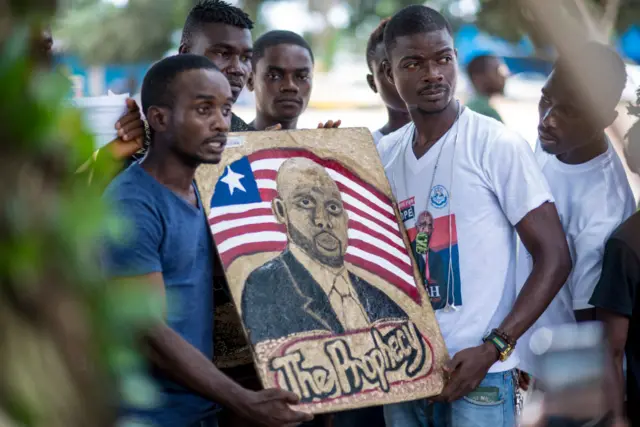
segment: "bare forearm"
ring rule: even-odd
[[[611,411],[616,419],[623,419],[624,415],[624,390],[623,357],[628,336],[629,322],[629,318],[623,315],[604,309],[596,308],[596,318],[602,321],[604,325],[606,339],[608,347],[608,355],[605,380],[606,384],[608,403]]]
[[[145,336],[147,355],[153,365],[171,379],[177,383],[212,401],[219,403],[227,407],[237,410],[244,400],[244,397],[248,391],[244,389],[217,369],[214,364],[195,348],[186,341],[178,334],[166,325],[160,325]]]
[[[520,338],[535,322],[543,313],[564,284],[570,272],[571,263],[568,251],[564,254],[560,251],[558,257],[548,256],[544,259],[534,263],[532,271],[519,294],[513,307],[500,326],[501,330],[514,339]]]
[[[526,250],[530,253],[533,260],[532,270],[517,298],[513,307],[500,326],[501,330],[515,340],[521,337],[535,322],[545,310],[564,284],[568,277],[571,269],[571,259],[565,235],[555,206],[551,203],[545,203],[527,214],[515,227]]]
[[[624,417],[624,390],[623,355],[619,353],[611,357],[609,369],[611,370],[611,375],[606,377],[610,379],[610,384],[607,384],[607,393],[609,406],[612,412],[614,417],[620,419]]]

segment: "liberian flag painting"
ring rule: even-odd
[[[261,252],[281,252],[286,248],[288,239],[285,225],[279,224],[273,211],[272,202],[278,195],[276,181],[278,170],[287,159],[300,158],[308,159],[323,167],[337,185],[348,220],[348,246],[345,256],[345,261],[372,273],[399,289],[419,303],[420,299],[413,273],[412,263],[404,244],[391,201],[388,197],[335,160],[323,159],[304,149],[275,148],[257,151],[243,157],[226,166],[216,184],[211,201],[208,221],[225,269],[241,257]]]

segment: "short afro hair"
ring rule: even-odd
[[[313,64],[315,62],[313,53],[311,47],[303,37],[291,31],[279,30],[274,30],[266,33],[259,37],[255,42],[253,48],[252,65],[254,69],[259,61],[265,54],[267,48],[284,44],[300,46],[308,51]]]
[[[410,5],[397,12],[388,22],[384,31],[384,42],[388,57],[398,37],[409,36],[421,33],[428,33],[445,29],[451,35],[452,29],[448,21],[437,11],[424,5]]]
[[[154,64],[147,72],[143,80],[141,91],[141,100],[143,112],[146,116],[151,106],[159,106],[171,108],[175,101],[175,88],[172,87],[174,81],[181,73],[196,69],[206,69],[219,71],[218,67],[210,60],[203,56],[191,54],[181,54],[168,57],[161,60]]]
[[[474,57],[467,65],[466,69],[468,74],[470,78],[474,76],[483,74],[488,71],[491,62],[499,60],[497,56],[489,54],[482,54]]]
[[[578,59],[560,56],[554,65],[554,69],[564,68],[566,62],[573,61],[573,65],[581,71],[580,76],[589,89],[593,92],[593,99],[597,99],[599,104],[599,108],[615,108],[619,102],[626,85],[627,77],[626,65],[617,52],[608,46],[598,42],[590,41],[579,48],[580,55]]]
[[[201,0],[198,4],[192,8],[187,17],[182,32],[181,44],[188,45],[193,41],[194,34],[201,30],[204,24],[213,23],[218,23],[225,24],[248,30],[253,29],[254,24],[248,15],[243,10],[228,3],[222,0]]]
[[[366,52],[366,61],[370,72],[373,72],[372,66],[371,64],[375,55],[377,49],[379,45],[384,43],[384,32],[387,25],[391,18],[384,18],[373,31],[370,35],[367,43]]]

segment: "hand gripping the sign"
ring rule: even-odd
[[[334,120],[330,120],[325,123],[320,122],[317,127],[319,129],[325,129],[340,128],[338,127],[342,124],[341,120],[332,121]]]
[[[253,423],[252,425],[263,427],[292,427],[313,419],[313,415],[306,413],[292,410],[290,406],[299,402],[299,397],[294,393],[280,389],[274,388],[255,392],[250,391],[238,406],[238,415],[245,418]]]
[[[465,396],[477,388],[488,372],[490,368],[498,359],[498,354],[496,349],[492,344],[487,342],[479,346],[463,350],[457,353],[444,367],[445,374],[449,374],[449,378],[444,389],[440,395],[433,398],[434,401],[449,402],[455,401]]]

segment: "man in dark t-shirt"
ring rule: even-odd
[[[626,412],[632,426],[640,425],[640,362],[640,308],[638,294],[640,287],[640,213],[636,213],[621,225],[612,235],[606,243],[601,277],[589,302],[597,308],[597,317],[604,322],[613,363],[609,378],[611,382],[608,387],[607,395],[610,399],[611,409],[618,425],[623,425],[624,411],[623,358],[626,354],[627,366],[626,393],[627,397]]]
[[[253,46],[251,33],[254,23],[244,11],[222,0],[202,0],[190,10],[184,25],[179,50],[180,54],[190,53],[207,57],[218,67],[230,83],[234,103],[247,83],[251,70],[251,58],[253,54]],[[232,112],[230,127],[230,132],[243,132],[256,130]],[[143,148],[132,156],[127,166],[143,158],[148,148],[149,136],[148,134]]]
[[[307,108],[311,94],[313,83],[314,56],[310,46],[301,36],[290,31],[274,30],[264,34],[255,41],[252,61],[252,72],[247,84],[248,89],[255,93],[256,105],[256,118],[248,125],[258,131],[288,129],[297,129],[299,117]],[[318,128],[338,128],[342,122],[330,120],[325,123],[319,123]]]

